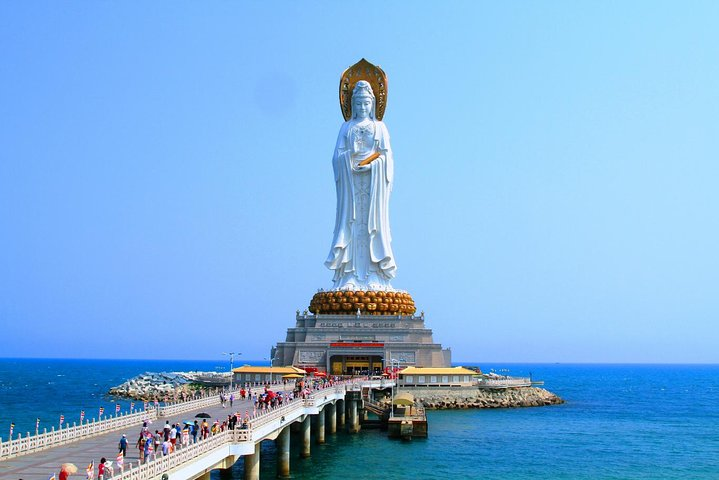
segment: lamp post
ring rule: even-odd
[[[399,362],[397,359],[391,358],[390,361],[390,368],[392,372],[394,379],[395,383],[394,384],[391,388],[391,403],[390,418],[394,418],[394,393],[395,387],[397,383],[397,378],[395,374],[394,373],[394,364],[397,363],[398,367],[396,368],[399,368]]]
[[[275,356],[275,357],[270,358],[266,358],[264,359],[270,362],[270,385],[272,385],[272,368],[274,361],[278,359],[279,358]]]
[[[230,358],[230,386],[229,390],[232,391],[233,389],[233,378],[234,374],[233,369],[233,364],[234,356],[236,355],[240,356],[241,354],[242,353],[234,352],[222,352],[223,355],[228,355]]]

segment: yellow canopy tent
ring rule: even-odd
[[[283,378],[290,378],[288,379],[295,378],[303,378],[303,375],[298,374],[295,373],[291,374],[283,375],[282,379]]]
[[[397,394],[394,398],[393,404],[396,405],[412,406],[415,402],[414,396],[409,393],[404,392]]]

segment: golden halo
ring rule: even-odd
[[[384,71],[378,66],[373,65],[363,58],[361,60],[344,71],[341,77],[340,83],[339,94],[340,105],[344,119],[347,121],[351,118],[351,102],[352,92],[356,83],[361,80],[368,81],[372,87],[376,102],[375,111],[376,120],[382,120],[385,112],[387,97],[387,77]]]

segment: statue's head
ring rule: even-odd
[[[356,119],[375,118],[375,97],[370,83],[364,80],[360,80],[355,85],[352,95],[352,118]]]

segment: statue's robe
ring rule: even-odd
[[[350,137],[351,127],[357,123],[351,120],[344,123],[340,130],[333,158],[333,166],[337,197],[336,221],[331,249],[325,264],[329,269],[334,270],[334,288],[340,288],[350,281],[361,288],[391,288],[389,281],[396,275],[396,265],[391,246],[391,237],[388,208],[393,179],[393,160],[389,134],[383,122],[376,120],[371,120],[374,124],[374,150],[382,154],[370,164],[369,208],[366,213],[366,222],[359,218],[362,213],[356,204],[354,175],[361,174],[352,167],[368,155],[365,151],[361,154],[353,153],[353,145]],[[353,242],[360,233],[353,230],[367,224],[369,255],[360,255],[368,260],[355,258]],[[370,287],[366,278],[358,278],[357,273],[366,271],[376,272],[380,282]],[[357,261],[370,261],[370,265],[358,265]]]

